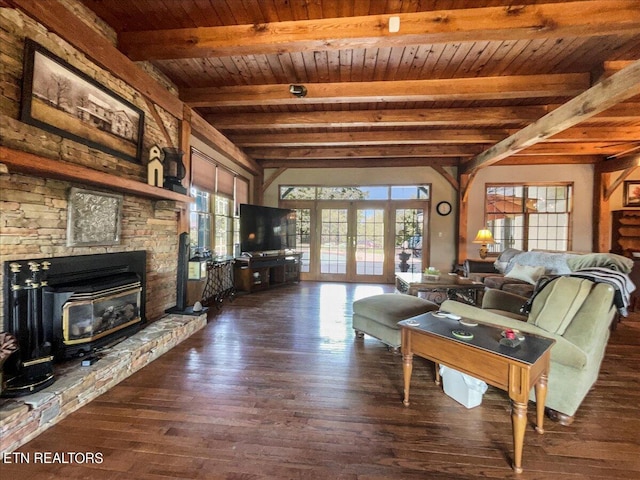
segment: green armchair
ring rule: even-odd
[[[537,294],[532,304],[531,313],[527,316],[520,313],[519,309],[527,299],[508,292],[497,290],[487,290],[484,295],[482,309],[450,300],[443,302],[441,309],[482,322],[551,338],[556,340],[551,352],[551,365],[548,382],[548,393],[546,405],[550,417],[566,425],[572,423],[576,411],[597,379],[609,336],[611,324],[616,312],[614,304],[614,289],[611,285],[573,277],[557,277]],[[529,399],[536,401],[532,391]]]

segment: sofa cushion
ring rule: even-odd
[[[505,292],[513,293],[522,297],[528,298],[532,296],[535,289],[535,285],[520,281],[517,283],[507,283],[503,284],[502,289]]]
[[[353,303],[353,314],[368,318],[374,321],[397,329],[397,322],[429,311],[439,309],[438,305],[430,301],[410,295],[391,293],[386,294],[381,294],[363,298],[358,300]]]
[[[441,306],[442,309],[453,313],[485,323],[504,328],[508,328],[517,329],[526,334],[534,334],[553,339],[557,342],[553,345],[551,352],[551,358],[553,362],[557,362],[572,368],[581,369],[585,368],[587,364],[588,358],[587,352],[574,343],[563,337],[554,333],[550,333],[536,326],[529,321],[524,322],[518,318],[510,318],[510,316],[505,316],[504,312],[485,310],[473,306],[450,300],[446,300]]]
[[[488,276],[484,278],[484,284],[486,288],[493,288],[502,290],[506,284],[512,284],[531,285],[526,282],[521,280],[500,275],[494,275],[492,276]]]
[[[572,320],[588,296],[594,284],[588,280],[570,277],[560,277],[541,290],[535,298],[529,317],[529,322],[546,331],[562,336]]]
[[[545,272],[545,268],[542,266],[538,266],[520,265],[519,263],[515,263],[512,269],[504,276],[508,278],[513,278],[521,280],[531,284],[535,284],[538,280]]]

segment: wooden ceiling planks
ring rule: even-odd
[[[513,0],[318,0],[294,2],[287,0],[146,0],[139,2],[121,2],[114,0],[83,0],[126,38],[139,30],[172,30],[197,27],[226,27],[253,25],[266,28],[285,26],[281,22],[293,22],[311,29],[324,25],[353,25],[351,18],[394,14],[401,15],[401,34],[412,28],[411,21],[437,14],[447,18],[449,25],[437,25],[436,29],[411,41],[380,37],[374,43],[345,40],[351,32],[336,31],[347,36],[332,45],[334,30],[325,33],[325,43],[299,43],[291,48],[273,49],[274,41],[264,47],[255,43],[245,51],[221,50],[222,55],[153,61],[182,90],[182,98],[189,102],[195,90],[219,86],[228,101],[215,103],[216,97],[203,98],[190,105],[215,126],[242,144],[247,137],[272,134],[270,145],[276,148],[278,139],[289,145],[291,135],[313,135],[328,142],[360,132],[364,139],[387,134],[386,142],[427,129],[437,129],[456,141],[451,129],[459,129],[460,136],[474,128],[513,129],[525,127],[589,87],[590,82],[571,92],[543,92],[535,90],[519,95],[504,83],[521,76],[554,77],[559,74],[582,74],[595,80],[616,62],[640,59],[640,0],[582,0],[578,3],[559,0],[519,0],[515,8]],[[557,162],[567,158],[592,161],[594,153],[615,150],[611,142],[633,142],[640,123],[638,100],[621,104],[581,123],[583,130],[570,129],[545,141],[541,146],[519,152],[516,161],[541,162],[539,153],[554,148]],[[442,80],[444,89],[475,79],[502,84],[500,95],[417,96],[416,82]],[[304,99],[293,99],[285,92],[282,99],[269,100],[268,85],[285,89],[293,83],[305,84],[311,93]],[[540,28],[526,31],[517,26],[530,12],[540,12]],[[386,96],[374,82],[384,82],[386,90],[396,83],[404,88],[404,95]],[[227,94],[237,88],[255,91],[246,99],[238,101]],[[315,90],[333,87],[342,91],[314,100]],[[250,33],[241,40],[246,45],[254,43]],[[450,32],[448,37],[438,36],[437,28]],[[502,15],[510,13],[499,22],[488,14]],[[519,109],[520,115],[506,113],[510,109]],[[352,93],[355,87],[370,95]],[[479,140],[475,147],[485,148],[487,144]],[[590,126],[602,127],[597,135]],[[491,30],[492,39],[482,37]],[[504,116],[490,117],[501,110]],[[567,144],[582,143],[582,147]]]

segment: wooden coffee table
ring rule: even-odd
[[[414,354],[435,362],[436,374],[436,384],[440,385],[439,364],[445,365],[482,380],[495,387],[507,391],[512,403],[512,425],[514,450],[513,468],[516,473],[522,473],[522,452],[527,419],[527,405],[531,388],[535,387],[536,405],[536,431],[540,434],[544,433],[543,424],[551,348],[555,341],[544,337],[526,334],[525,339],[519,346],[512,348],[500,344],[502,329],[494,326],[479,324],[473,327],[461,325],[458,320],[435,317],[433,311],[401,322],[404,386],[404,405],[409,406],[409,392]],[[473,333],[473,339],[462,340],[452,334],[452,330],[463,330]]]
[[[439,304],[448,299],[456,300],[475,305],[479,302],[478,293],[484,291],[484,284],[469,279],[455,274],[441,274],[437,279],[420,273],[396,273],[396,289],[400,292],[415,296],[422,292],[426,293],[425,298]]]

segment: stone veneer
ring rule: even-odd
[[[78,360],[70,361],[56,366],[56,380],[52,385],[34,394],[12,399],[0,399],[0,453],[11,452],[32,439],[85,404],[97,397],[157,358],[205,326],[207,322],[205,313],[197,316],[169,315],[149,325],[139,332],[116,345],[101,352],[99,361],[88,367],[81,367]]]
[[[71,247],[67,245],[67,207],[69,189],[74,187],[118,193],[118,180],[124,178],[146,183],[148,152],[152,145],[167,146],[167,140],[140,92],[96,64],[65,41],[17,9],[0,7],[0,56],[2,60],[2,87],[0,91],[0,144],[14,150],[19,150],[108,173],[113,176],[114,189],[97,189],[78,182],[63,181],[23,174],[8,173],[0,158],[0,258],[4,261],[140,250],[147,250],[146,321],[152,321],[161,317],[166,309],[175,305],[180,216],[186,207],[173,201],[154,200],[130,194],[123,194],[121,242],[117,245],[102,247]],[[143,157],[137,162],[130,162],[20,121],[24,42],[28,38],[35,41],[112,91],[134,104],[144,112]],[[78,0],[59,0],[98,34],[115,44],[118,36]],[[157,106],[158,113],[175,146],[179,144],[179,120]],[[150,64],[137,64],[175,95],[177,90]],[[3,324],[4,304],[4,289],[0,289],[0,330]]]

